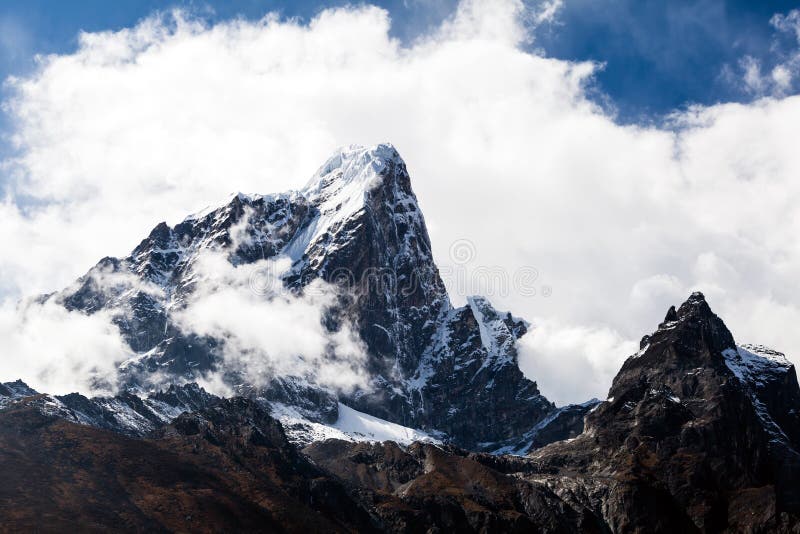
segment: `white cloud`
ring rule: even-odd
[[[78,392],[89,395],[110,394],[116,393],[119,385],[118,365],[135,355],[123,339],[114,321],[117,317],[110,311],[104,310],[88,315],[78,311],[68,311],[58,298],[50,298],[43,302],[36,298],[26,298],[15,304],[10,298],[0,302],[0,337],[3,341],[3,352],[0,361],[0,381],[21,379],[34,389],[51,394]],[[114,272],[110,266],[95,267],[84,279],[74,281],[68,288],[69,295],[79,290],[85,281],[95,290],[112,297],[121,299],[137,293],[143,293],[158,297],[163,296],[163,290],[154,284],[145,282],[133,274],[126,272]]]
[[[279,276],[292,264],[288,259],[258,261],[252,264],[233,266],[223,251],[203,251],[192,266],[196,287],[185,307],[172,316],[183,333],[211,337],[221,341],[222,371],[241,373],[242,378],[252,385],[265,385],[274,376],[298,376],[308,383],[335,390],[349,392],[356,386],[368,387],[365,371],[365,353],[356,333],[345,323],[338,332],[329,332],[323,324],[326,311],[335,304],[335,290],[320,281],[313,282],[300,296],[284,290]],[[224,394],[225,387],[219,376],[205,376],[205,383],[217,385],[210,390]]]
[[[773,66],[766,69],[767,73],[762,72],[762,62],[751,56],[744,56],[739,63],[744,89],[755,96],[782,96],[790,93],[796,85],[795,81],[800,75],[800,9],[790,10],[787,14],[776,14],[770,19],[770,23],[777,31],[776,40],[772,47],[773,57],[769,58]],[[789,49],[785,50],[778,43],[778,38],[787,36],[791,42]]]
[[[800,9],[794,9],[785,14],[776,14],[771,18],[770,22],[777,30],[788,33],[793,34],[797,41],[800,43]]]
[[[593,328],[568,326],[549,321],[544,321],[534,325],[533,335],[525,335],[520,343],[521,368],[526,375],[535,378],[543,395],[558,405],[584,401],[593,398],[605,399],[611,381],[626,358],[638,349],[638,345],[632,341],[621,338],[619,334],[607,328]]]
[[[492,297],[496,304],[543,325],[538,358],[560,358],[543,353],[550,340],[569,339],[578,360],[601,361],[600,355],[626,348],[656,326],[682,289],[701,289],[740,340],[768,343],[800,356],[800,335],[795,328],[800,292],[795,280],[800,269],[799,153],[800,97],[767,98],[750,105],[725,105],[693,109],[675,116],[676,130],[618,125],[585,97],[584,86],[596,67],[542,57],[526,50],[520,2],[464,0],[453,20],[408,47],[389,37],[387,12],[369,6],[325,11],[307,25],[270,17],[255,23],[236,21],[205,27],[176,15],[150,19],[133,29],[84,35],[76,53],[46,58],[38,75],[16,83],[16,96],[8,105],[16,119],[20,157],[5,169],[14,176],[9,198],[0,207],[0,235],[6,252],[0,261],[4,292],[14,296],[54,290],[67,284],[104,255],[124,255],[161,219],[172,223],[234,191],[271,192],[300,187],[336,145],[393,141],[407,161],[440,264],[447,267],[449,244],[464,237],[476,244],[475,265],[499,265],[513,272],[525,265],[538,268],[537,296]],[[552,396],[573,402],[595,394],[615,369],[591,364],[603,374],[589,377],[586,387],[560,392],[530,372]],[[549,364],[540,360],[534,367],[526,359],[522,367],[543,372]],[[585,366],[571,371],[580,379]]]
[[[55,394],[65,394],[77,391],[89,394],[107,394],[117,389],[117,365],[132,355],[130,348],[126,345],[107,315],[100,313],[88,316],[78,312],[71,312],[52,302],[43,304],[27,301],[13,307],[7,303],[0,307],[0,337],[3,341],[3,354],[0,358],[0,375],[5,381],[19,378],[39,391]]]
[[[536,25],[554,22],[558,13],[563,6],[565,0],[543,0],[537,7],[537,8],[533,14],[533,20]]]
[[[743,82],[748,92],[760,95],[764,94],[767,90],[770,80],[763,75],[761,64],[757,59],[750,56],[746,56],[740,60],[739,65],[743,73]]]

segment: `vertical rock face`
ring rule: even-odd
[[[531,454],[538,471],[551,473],[550,484],[557,484],[561,473],[575,474],[571,498],[604,517],[614,531],[645,529],[716,532],[726,529],[734,531],[764,531],[784,529],[790,523],[796,524],[800,509],[797,481],[800,474],[799,431],[800,396],[794,367],[780,354],[763,348],[737,347],[729,330],[710,309],[701,293],[694,293],[678,310],[671,310],[656,332],[644,340],[643,349],[626,361],[613,383],[608,399],[586,417],[586,431],[574,441],[553,444]]]
[[[300,282],[305,283],[320,278],[326,281],[345,285],[351,301],[344,311],[346,317],[355,317],[361,337],[370,349],[372,370],[386,377],[408,375],[418,366],[420,357],[432,334],[437,317],[451,306],[433,258],[430,240],[404,163],[394,148],[386,144],[369,149],[353,147],[341,151],[326,162],[302,192],[314,209],[314,216],[297,238],[293,251],[304,246],[303,255],[292,266]]]
[[[523,435],[555,408],[519,370],[515,342],[529,327],[524,321],[494,309],[486,299],[473,296],[465,307],[453,308],[432,255],[430,239],[404,161],[390,144],[370,147],[353,146],[336,151],[301,191],[272,195],[235,195],[227,205],[193,215],[172,228],[161,222],[126,259],[106,258],[71,287],[52,297],[68,308],[89,313],[109,311],[136,356],[123,364],[124,386],[136,387],[201,379],[209,373],[218,373],[238,391],[297,407],[307,418],[328,423],[336,419],[337,400],[389,421],[445,434],[464,447],[494,450]],[[291,266],[281,277],[286,288],[300,294],[318,279],[337,288],[337,301],[325,309],[325,328],[334,332],[347,325],[357,333],[366,350],[365,366],[369,384],[345,395],[296,376],[276,375],[265,383],[253,384],[223,365],[221,354],[229,340],[200,335],[179,326],[175,319],[198,290],[210,291],[198,271],[201,256],[211,251],[224,254],[231,266],[245,266],[269,259],[288,259]]]

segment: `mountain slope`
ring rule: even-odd
[[[23,406],[35,408],[45,415],[57,417],[71,422],[111,431],[133,437],[143,437],[161,428],[183,413],[195,411],[218,404],[222,400],[208,393],[194,383],[181,386],[170,385],[167,389],[146,394],[139,392],[126,391],[114,396],[103,396],[88,398],[77,393],[58,396],[39,393],[20,381],[12,383],[0,384],[0,409],[13,409]]]
[[[368,512],[351,497],[344,486],[312,465],[287,442],[279,423],[245,399],[225,400],[215,407],[180,416],[155,439],[141,440],[47,416],[31,406],[20,404],[0,412],[0,467],[4,477],[0,489],[1,531],[173,531],[217,532],[225,530],[284,532],[331,532],[374,531],[378,530]]]

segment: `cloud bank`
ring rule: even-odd
[[[535,296],[512,294],[492,297],[494,304],[532,320],[534,327],[523,345],[521,366],[549,394],[565,402],[604,396],[615,371],[642,335],[653,330],[668,308],[699,288],[741,341],[769,343],[800,362],[800,332],[794,327],[800,314],[800,216],[798,211],[800,154],[796,147],[800,126],[800,98],[794,96],[699,108],[675,114],[668,127],[621,126],[588,99],[586,87],[597,66],[556,60],[529,51],[532,38],[522,2],[465,0],[446,23],[407,47],[390,38],[388,13],[370,6],[325,10],[307,24],[271,16],[257,22],[233,21],[207,27],[179,13],[155,16],[130,29],[82,35],[74,54],[46,57],[35,77],[11,81],[15,97],[5,105],[15,121],[19,157],[3,165],[9,181],[0,210],[0,238],[5,252],[0,260],[0,291],[10,298],[62,288],[104,255],[125,255],[158,220],[176,221],[234,191],[271,192],[300,187],[337,145],[391,141],[405,158],[430,229],[435,256],[442,267],[451,266],[450,243],[470,239],[477,250],[471,266],[499,266],[511,272],[535,266],[541,286]]]
[[[15,306],[7,304],[0,307],[0,335],[3,345],[0,366],[3,381],[20,378],[39,391],[54,394],[65,394],[78,391],[91,395],[111,394],[117,390],[117,365],[133,355],[107,314],[101,313],[88,316],[79,312],[71,312],[51,301],[44,304],[27,301]]]
[[[263,260],[252,264],[233,266],[223,251],[203,251],[192,266],[196,289],[190,296],[185,308],[173,314],[173,320],[184,333],[211,337],[221,342],[222,371],[203,378],[209,391],[222,395],[230,395],[231,391],[222,374],[237,373],[246,383],[258,386],[266,385],[272,377],[298,376],[310,384],[337,391],[349,392],[356,387],[368,388],[365,370],[365,351],[356,333],[346,323],[334,333],[324,327],[325,311],[335,304],[336,296],[334,289],[319,281],[313,283],[300,295],[284,290],[280,276],[292,265],[289,259]]]

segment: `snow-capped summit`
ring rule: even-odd
[[[316,172],[301,191],[307,198],[312,198],[331,186],[353,185],[362,190],[366,190],[371,182],[375,180],[382,172],[388,163],[405,164],[400,155],[393,145],[386,143],[371,146],[351,145],[337,149],[334,153]]]
[[[386,164],[380,157],[375,149],[353,146],[338,150],[317,172],[301,191],[310,204],[316,207],[318,214],[311,226],[306,245],[316,242],[321,236],[337,231],[349,219],[365,208],[369,191],[379,183],[380,175]]]

